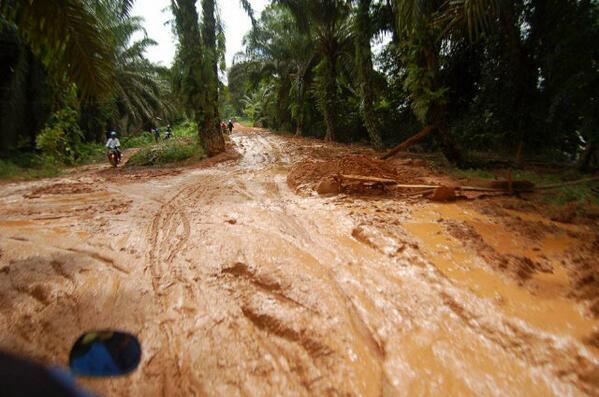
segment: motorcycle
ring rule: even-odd
[[[109,330],[99,330],[85,333],[78,338],[72,348],[69,355],[69,371],[54,367],[49,368],[31,361],[0,352],[0,395],[5,396],[63,396],[88,397],[93,396],[77,385],[73,376],[103,378],[110,377],[125,376],[137,369],[141,361],[142,351],[140,342],[134,335],[124,332]]]
[[[119,165],[120,161],[120,157],[116,149],[112,149],[108,152],[107,156],[109,163],[115,168]]]

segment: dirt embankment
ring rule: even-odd
[[[425,168],[423,162],[403,161],[383,161],[364,155],[348,155],[339,158],[329,159],[304,160],[294,164],[289,173],[287,179],[289,186],[297,192],[305,194],[315,191],[322,193],[333,193],[335,190],[322,190],[324,185],[339,185],[337,193],[342,191],[349,194],[399,195],[400,191],[390,186],[386,187],[373,179],[372,183],[365,183],[361,182],[344,184],[341,187],[343,176],[350,176],[393,180],[398,183],[413,184],[424,183],[423,177],[432,175],[431,171]]]

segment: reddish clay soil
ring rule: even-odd
[[[592,221],[564,224],[520,203],[509,207],[504,197],[434,203],[420,197],[406,197],[395,191],[348,191],[332,196],[313,194],[322,179],[344,174],[394,179],[409,184],[450,184],[455,181],[428,168],[421,160],[376,161],[376,153],[364,147],[332,144],[236,126],[228,154],[194,164],[159,169],[95,166],[73,171],[69,176],[33,182],[4,184],[0,188],[0,348],[52,365],[66,365],[71,345],[85,330],[115,328],[137,334],[144,348],[140,368],[127,377],[96,380],[81,378],[80,383],[102,396],[349,396],[456,395],[599,396],[598,225]]]
[[[347,155],[339,158],[326,160],[305,160],[295,163],[288,174],[287,181],[290,187],[299,193],[308,193],[316,190],[319,183],[324,180],[341,177],[343,175],[349,175],[379,178],[395,180],[399,183],[412,184],[424,184],[423,177],[432,176],[432,172],[424,167],[405,165],[406,161],[384,161],[365,155]],[[364,194],[372,193],[381,194],[381,190],[368,189],[362,184],[356,184],[344,189],[345,193]],[[394,189],[387,189],[387,193],[392,193]]]

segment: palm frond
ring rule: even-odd
[[[435,22],[445,25],[445,32],[455,28],[465,28],[468,32],[468,36],[472,39],[479,36],[491,26],[493,19],[497,14],[500,6],[499,0],[448,0],[443,7],[438,17]]]
[[[252,27],[256,25],[256,21],[254,16],[254,12],[251,3],[247,0],[240,0],[240,2],[243,8],[246,12],[249,17],[250,17],[252,23]]]
[[[80,0],[57,0],[53,1],[37,0],[4,0],[0,5],[0,15],[15,25],[19,33],[27,42],[35,53],[42,58],[49,67],[59,73],[64,72],[70,79],[78,85],[84,95],[101,95],[109,89],[113,74],[113,60],[111,48],[108,41],[103,33],[102,21],[95,17],[87,2]]]

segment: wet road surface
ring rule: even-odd
[[[240,129],[231,137],[242,157],[209,167],[166,170],[149,175],[112,172],[86,172],[59,179],[6,185],[0,188],[0,347],[53,364],[66,364],[70,346],[84,330],[115,327],[138,335],[144,348],[140,370],[125,379],[82,381],[88,388],[107,396],[159,395],[294,396],[322,395],[339,396],[489,395],[599,395],[599,350],[584,341],[599,325],[584,306],[564,296],[568,277],[560,266],[563,254],[577,242],[568,239],[568,230],[558,230],[539,243],[554,271],[536,276],[537,292],[529,290],[490,266],[491,259],[447,231],[467,223],[496,251],[523,256],[538,255],[526,242],[516,238],[492,216],[482,214],[467,204],[436,204],[337,197],[298,196],[287,187],[286,178],[291,163],[297,159],[299,141],[252,129]],[[322,142],[305,143],[321,150]]]

